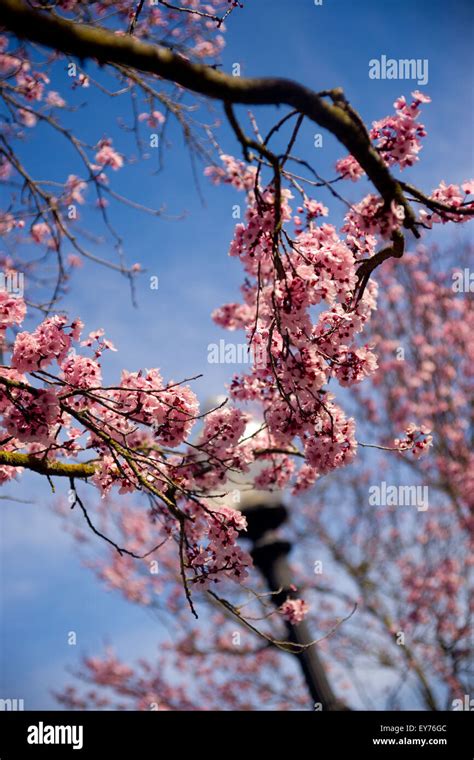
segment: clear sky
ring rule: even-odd
[[[275,75],[293,78],[317,90],[341,86],[367,123],[391,112],[394,99],[419,87],[412,81],[376,81],[368,78],[368,60],[381,57],[428,59],[429,79],[423,89],[434,101],[422,110],[428,134],[419,165],[404,175],[429,192],[440,180],[459,182],[472,176],[472,67],[473,19],[470,1],[415,0],[324,0],[320,7],[311,0],[244,0],[245,8],[230,15],[222,68],[228,72],[236,61],[246,76]],[[104,365],[107,380],[117,376],[121,368],[160,367],[166,379],[205,373],[204,379],[194,384],[202,399],[222,391],[235,368],[207,363],[207,344],[226,337],[209,319],[213,308],[238,297],[240,265],[226,256],[233,229],[232,204],[244,200],[230,191],[201,182],[205,205],[198,199],[188,158],[175,131],[163,173],[153,174],[153,161],[127,166],[113,177],[116,189],[149,206],[166,203],[169,214],[187,213],[182,221],[158,219],[112,207],[110,216],[123,238],[128,262],[140,261],[148,272],[137,283],[138,309],[132,306],[126,281],[118,275],[88,264],[78,272],[63,306],[73,315],[81,315],[88,330],[102,326],[119,350]],[[1,697],[24,698],[26,709],[57,707],[49,691],[66,680],[65,667],[75,665],[80,654],[97,652],[108,639],[126,659],[153,654],[158,635],[157,625],[146,613],[99,586],[90,571],[83,567],[69,538],[50,509],[53,497],[38,475],[4,487],[0,510],[1,548]],[[117,147],[127,152],[130,138],[116,128],[116,118],[120,113],[120,100],[109,101],[86,89],[71,97],[64,74],[57,70],[52,86],[68,99],[85,105],[70,117],[79,132],[95,143],[103,134],[111,134]],[[33,174],[61,178],[80,170],[59,143],[52,144],[45,133],[24,147],[23,154]],[[323,134],[323,149],[313,148],[314,124],[303,129],[298,151],[326,176],[333,176],[333,162],[346,153],[330,135]],[[238,153],[233,137],[222,127],[219,138],[226,152]],[[263,124],[271,124],[275,109],[254,110]],[[77,631],[78,646],[67,647],[66,636],[69,630]],[[357,199],[360,189],[348,183],[344,188],[349,199]],[[148,277],[155,273],[159,278],[159,291],[150,291]],[[26,504],[9,501],[8,495],[33,502]],[[109,256],[110,243],[104,243],[98,251]],[[58,497],[66,493],[66,485],[58,484]]]

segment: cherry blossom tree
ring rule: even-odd
[[[367,128],[340,88],[314,92],[291,80],[235,78],[217,70],[224,29],[240,3],[152,3],[60,1],[47,6],[7,0],[0,7],[2,92],[1,179],[12,190],[0,227],[10,253],[1,262],[9,278],[26,271],[31,286],[23,296],[0,291],[3,362],[0,374],[0,409],[3,430],[0,461],[2,483],[16,479],[25,469],[66,483],[70,505],[83,513],[87,527],[112,546],[113,556],[98,573],[132,600],[149,605],[157,583],[172,615],[184,625],[185,635],[173,654],[188,652],[208,691],[195,696],[165,682],[148,663],[140,674],[112,657],[87,661],[92,681],[112,686],[135,706],[158,702],[172,708],[200,704],[256,705],[267,692],[279,707],[305,703],[300,681],[288,673],[288,686],[274,692],[272,674],[280,650],[288,651],[283,620],[297,622],[312,612],[308,598],[290,597],[275,611],[262,582],[253,576],[251,556],[238,539],[247,529],[244,513],[224,502],[236,479],[263,490],[286,489],[298,496],[295,525],[305,519],[359,589],[332,588],[342,607],[332,601],[327,613],[337,621],[320,620],[322,647],[372,586],[368,575],[381,561],[363,527],[375,516],[355,513],[353,550],[366,557],[367,569],[358,573],[352,552],[342,553],[319,508],[308,519],[309,488],[335,471],[344,483],[343,467],[356,462],[360,441],[355,419],[344,406],[340,389],[363,388],[355,396],[374,416],[382,450],[429,475],[446,498],[446,516],[435,522],[435,535],[448,538],[451,510],[455,508],[460,532],[467,529],[467,505],[460,491],[466,471],[463,435],[435,416],[462,413],[467,387],[455,384],[447,361],[434,391],[424,389],[437,350],[423,331],[433,329],[433,341],[453,341],[464,352],[468,335],[455,326],[464,301],[442,296],[446,314],[436,321],[429,311],[442,289],[424,253],[405,254],[405,238],[417,240],[435,224],[462,224],[474,216],[473,183],[445,184],[426,192],[398,178],[404,169],[417,163],[426,133],[420,118],[431,99],[419,90],[394,101],[394,113]],[[110,203],[124,203],[140,212],[158,215],[164,210],[144,207],[114,191],[112,177],[127,161],[107,134],[92,145],[63,124],[60,113],[67,110],[67,92],[57,92],[56,71],[66,66],[73,88],[95,88],[105,98],[130,99],[137,153],[145,152],[140,128],[145,123],[163,146],[168,120],[179,123],[193,159],[205,159],[204,174],[215,184],[226,183],[245,195],[245,220],[236,226],[229,253],[243,266],[242,301],[215,308],[214,321],[227,330],[244,330],[252,360],[251,371],[233,377],[226,402],[204,413],[192,388],[193,372],[181,382],[165,381],[158,368],[125,370],[112,386],[102,382],[102,365],[113,346],[101,327],[84,337],[80,315],[65,316],[58,303],[83,257],[123,273],[133,287],[141,263],[127,265],[121,242],[106,213]],[[193,617],[198,617],[198,604],[218,606],[222,629],[212,626],[220,663],[228,653],[220,637],[226,625],[243,625],[258,638],[239,660],[247,702],[227,683],[216,689],[207,653],[196,649]],[[420,682],[426,706],[438,703],[419,659],[453,690],[463,684],[458,644],[464,647],[465,617],[461,602],[449,609],[456,621],[436,632],[433,652],[423,656],[406,648],[396,655]],[[36,179],[21,159],[18,145],[41,124],[55,140],[64,139],[82,167],[81,175],[66,171],[63,182]],[[411,589],[410,604],[432,597],[444,615],[448,593],[458,589],[461,563],[442,569],[436,589],[418,588],[418,553],[403,561],[403,552],[422,542],[417,523],[404,533],[398,556],[401,584]],[[323,179],[298,152],[298,137],[305,118],[328,130],[343,145],[335,179]],[[107,232],[116,242],[117,260],[105,260],[89,249],[79,212],[90,195]],[[392,364],[386,339],[379,331],[402,294],[406,307],[399,328],[408,340],[419,339],[405,364]],[[409,632],[419,619],[388,612],[366,602],[363,616],[370,616],[378,636]],[[252,113],[246,123],[234,109],[238,104],[287,107],[266,135]],[[219,147],[213,101],[218,101],[243,159],[224,153]],[[316,196],[323,187],[346,207],[342,228],[324,221],[329,211]],[[355,204],[347,203],[340,188],[365,177],[372,189]],[[83,493],[91,483],[103,498],[98,511],[103,528],[93,521]],[[413,301],[394,283],[404,265],[413,272]],[[106,509],[112,498],[120,503],[117,541]],[[139,575],[152,561],[167,569],[155,579]],[[411,389],[407,397],[386,389],[393,379]],[[451,651],[441,667],[435,664],[440,640]],[[28,311],[38,317],[34,329],[19,331]],[[249,434],[250,411],[257,410],[262,423]],[[137,510],[129,500],[140,495],[149,503]],[[44,280],[45,262],[54,264],[54,277]],[[435,457],[429,466],[418,462],[432,448]],[[349,649],[342,646],[338,665],[348,662]],[[261,685],[249,694],[257,673],[262,674]],[[283,151],[274,142],[287,133]],[[443,442],[434,446],[433,429]],[[65,244],[75,252],[65,258]]]
[[[281,611],[297,621],[301,612],[308,614],[338,691],[370,709],[399,708],[409,704],[432,710],[448,709],[469,690],[470,575],[472,418],[468,413],[471,372],[469,338],[473,316],[470,298],[453,293],[451,271],[440,275],[433,264],[433,253],[420,249],[384,272],[383,312],[372,321],[370,337],[377,344],[380,366],[375,377],[376,391],[368,399],[355,394],[355,416],[361,420],[368,413],[365,432],[380,430],[380,417],[386,420],[387,438],[376,444],[377,459],[366,462],[363,455],[347,473],[328,476],[318,490],[298,499],[285,535],[293,541],[295,582],[305,600],[288,601]],[[145,709],[298,709],[311,707],[302,679],[292,668],[286,647],[268,643],[282,640],[281,618],[273,611],[270,596],[255,576],[254,592],[245,603],[249,608],[240,626],[209,604],[198,626],[193,625],[182,599],[178,568],[168,546],[156,574],[149,561],[118,557],[113,549],[92,567],[101,580],[131,601],[160,612],[177,631],[174,641],[161,646],[156,662],[122,663],[110,649],[104,656],[87,658],[76,675],[89,684],[87,691],[70,686],[58,696],[68,707],[130,707]],[[134,504],[102,504],[103,520],[138,553],[152,540],[152,523]],[[384,445],[400,424],[407,425],[414,414],[439,433],[433,440],[431,456],[419,459],[412,448],[411,459],[398,453],[396,462],[387,461]],[[408,504],[372,503],[368,493],[381,476],[403,484],[421,482],[429,491],[428,499]],[[409,399],[398,394],[401,382],[393,383],[394,371],[414,389]],[[73,528],[77,539],[86,547],[92,536],[79,525]],[[454,402],[465,424],[459,427],[446,412]],[[435,370],[446,377],[433,390],[429,380]],[[384,674],[381,687],[371,681],[370,672]],[[171,661],[183,677],[166,676]],[[256,631],[249,628],[254,620],[264,621]],[[456,337],[449,343],[445,334],[452,330]],[[426,366],[426,353],[432,358],[434,366]],[[433,299],[440,307],[433,315]],[[396,356],[402,346],[405,357]]]
[[[470,691],[471,542],[472,528],[472,415],[469,411],[472,364],[470,341],[473,313],[469,295],[452,292],[452,272],[436,272],[435,252],[420,248],[384,270],[382,307],[371,322],[370,338],[377,348],[379,367],[374,376],[375,389],[367,397],[358,392],[350,400],[366,436],[382,429],[385,435],[375,447],[375,460],[367,448],[348,471],[327,476],[318,487],[295,501],[285,534],[292,542],[296,600],[288,600],[280,611],[296,622],[306,613],[338,693],[351,703],[371,709],[403,709],[408,706],[429,710],[453,709],[453,704]],[[238,594],[230,596],[243,618],[225,616],[209,599],[197,626],[190,618],[180,592],[180,578],[176,560],[168,545],[160,557],[159,572],[147,558],[138,562],[111,549],[99,560],[86,560],[105,586],[164,618],[175,633],[158,648],[156,660],[125,664],[109,649],[104,655],[87,657],[75,675],[89,686],[79,688],[77,682],[58,694],[59,701],[72,708],[197,709],[313,709],[306,688],[283,642],[282,622],[258,576],[252,573],[253,591],[243,603]],[[139,553],[152,541],[154,514],[147,517],[137,504],[113,501],[99,507],[104,528]],[[389,460],[385,451],[397,429],[416,417],[436,431],[430,456],[420,458],[414,449]],[[418,502],[372,501],[370,493],[380,479],[428,490]],[[87,557],[92,535],[78,522],[71,528]],[[412,394],[399,393],[408,384]],[[430,384],[434,372],[441,382]]]

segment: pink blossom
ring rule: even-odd
[[[82,73],[80,73],[76,81],[77,82],[77,86],[85,88],[88,88],[90,85],[90,81],[88,76]]]
[[[288,598],[279,608],[280,612],[287,621],[293,625],[295,625],[303,621],[309,611],[309,605],[302,599],[292,599]]]
[[[67,357],[61,366],[65,380],[74,387],[85,389],[93,387],[99,387],[101,384],[101,371],[99,365],[90,358],[76,355],[72,355]]]
[[[24,443],[33,441],[46,444],[51,440],[60,417],[60,409],[58,399],[54,390],[47,390],[37,389],[34,394],[23,390],[13,390],[12,394],[16,403],[11,403],[3,412],[3,423],[8,433]]]
[[[429,449],[433,444],[433,437],[429,428],[425,427],[419,427],[414,423],[410,423],[405,430],[406,435],[405,439],[394,439],[394,445],[401,451],[410,450],[414,457],[417,459],[429,453]]]
[[[26,313],[26,305],[24,299],[19,297],[16,297],[4,290],[0,290],[0,329],[3,330],[8,327],[11,327],[22,323]]]
[[[44,94],[45,84],[49,82],[49,80],[45,74],[38,72],[28,75],[23,67],[16,75],[17,86],[20,92],[27,101],[38,101],[42,99]]]
[[[344,178],[348,178],[353,181],[357,181],[360,177],[364,175],[364,171],[360,165],[357,161],[353,156],[350,155],[346,157],[337,161],[335,167],[337,172],[343,176]]]
[[[18,370],[30,372],[47,366],[55,358],[60,363],[67,354],[71,344],[71,338],[65,331],[66,317],[55,316],[47,319],[38,326],[33,333],[23,332],[17,335],[14,345],[11,364]]]
[[[402,169],[411,166],[418,161],[418,154],[422,147],[420,140],[427,135],[423,125],[417,121],[420,105],[430,103],[431,99],[426,95],[418,91],[412,93],[413,100],[410,105],[403,96],[394,101],[395,114],[374,122],[369,134],[372,140],[388,166],[396,164]],[[336,170],[344,177],[356,181],[365,173],[353,156],[349,155],[336,163]]]
[[[15,227],[15,220],[11,213],[0,213],[0,236],[6,235],[12,231]]]
[[[15,56],[9,55],[10,54],[0,53],[0,74],[9,74],[15,69],[19,68],[21,65],[21,60]]]
[[[112,142],[110,139],[104,138],[98,144],[99,149],[95,155],[95,159],[100,166],[110,166],[113,170],[117,170],[123,167],[124,162],[122,156],[112,148]]]
[[[58,108],[62,108],[66,106],[66,102],[57,92],[50,90],[46,96],[46,103],[50,106]]]
[[[65,196],[64,201],[67,205],[75,203],[84,204],[83,192],[87,189],[87,183],[74,175],[69,175],[65,187]]]
[[[10,177],[12,170],[12,164],[3,156],[0,161],[0,181],[6,180]]]
[[[148,126],[151,128],[156,128],[165,121],[164,115],[160,111],[154,110],[150,113],[142,112],[138,117],[139,121],[146,121]]]
[[[38,222],[40,223],[33,224],[31,228],[31,236],[35,243],[42,244],[40,243],[48,242],[51,238],[51,228],[47,223],[43,222]]]
[[[255,183],[256,168],[249,166],[229,155],[223,154],[219,157],[224,165],[224,168],[211,166],[204,169],[204,174],[209,177],[216,184],[224,183],[231,184],[237,189],[251,189]]]
[[[67,260],[71,267],[75,268],[79,268],[83,266],[83,261],[81,257],[76,254],[69,253],[71,254],[68,254]]]
[[[29,128],[31,128],[35,126],[37,122],[37,116],[29,110],[23,108],[19,108],[17,112],[18,118],[23,125]]]

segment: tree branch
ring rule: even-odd
[[[330,91],[331,103],[310,89],[292,80],[280,78],[254,78],[234,77],[223,73],[210,66],[193,63],[166,48],[138,41],[129,35],[118,35],[106,29],[77,23],[33,10],[21,0],[2,0],[0,7],[0,24],[20,37],[83,59],[95,59],[101,64],[116,63],[159,76],[200,94],[229,103],[261,105],[288,105],[333,134],[357,160],[387,204],[394,200],[405,208],[404,226],[419,234],[414,226],[415,215],[400,186],[370,142],[365,128],[345,99],[340,89]]]
[[[93,476],[96,470],[97,465],[93,462],[72,464],[45,458],[38,455],[20,453],[0,450],[0,465],[4,465],[14,467],[22,467],[44,475],[65,477],[72,478],[87,478]]]

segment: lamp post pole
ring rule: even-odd
[[[288,555],[292,548],[290,543],[277,536],[276,529],[285,522],[289,513],[283,504],[266,504],[258,502],[252,504],[242,504],[241,509],[247,520],[247,536],[252,543],[251,555],[255,564],[265,579],[272,594],[272,602],[278,607],[289,597],[293,595],[291,588],[292,576]],[[327,678],[324,668],[315,645],[311,646],[312,639],[308,625],[305,621],[295,624],[286,621],[288,640],[303,647],[299,652],[295,652],[313,702],[325,711],[334,711],[349,710],[347,706],[336,697]]]
[[[245,536],[252,542],[251,553],[254,563],[264,578],[272,595],[272,600],[277,608],[289,597],[293,596],[291,567],[287,559],[292,547],[288,541],[282,540],[275,531],[287,520],[288,512],[277,492],[271,493],[242,487],[247,482],[243,477],[239,488],[239,480],[234,476],[232,482],[228,484],[229,490],[237,488],[240,492],[239,508],[247,519],[247,532]],[[295,625],[285,620],[288,641],[300,646],[295,653],[299,663],[310,695],[315,705],[326,711],[350,710],[333,692],[315,645],[311,645],[313,640],[308,626],[305,620]],[[244,436],[250,436],[261,427],[258,420],[253,419],[247,426]],[[215,397],[208,400],[207,409],[209,411],[225,401],[225,397]],[[253,465],[254,476],[258,471],[258,465]],[[222,500],[217,498],[216,503]]]

